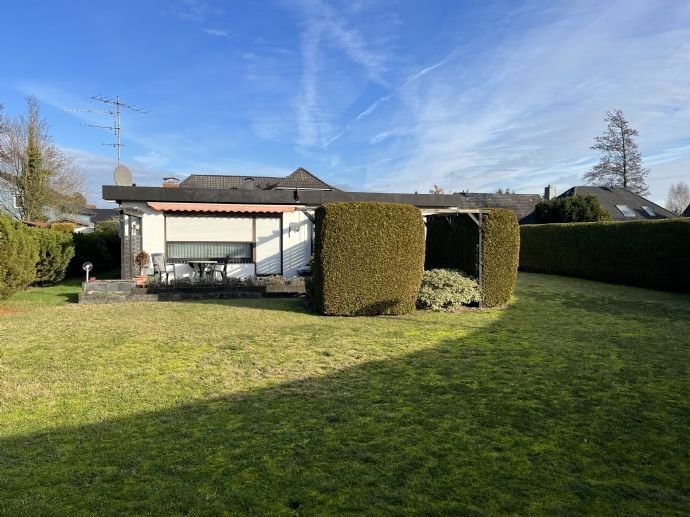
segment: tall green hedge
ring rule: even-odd
[[[526,271],[555,274],[663,290],[690,292],[690,219],[668,219],[669,220],[535,225],[521,226],[522,244],[520,258],[520,268]]]
[[[420,210],[410,205],[358,202],[354,203],[333,203],[323,205],[316,210],[313,288],[315,309],[323,314],[347,316],[408,313],[414,310],[422,278],[424,262],[424,228]]]
[[[510,299],[516,282],[520,245],[520,232],[518,222],[514,212],[510,210],[496,208],[483,215],[482,292],[482,302],[484,307],[493,307],[505,305]],[[461,214],[456,216],[448,216],[442,215],[430,217],[427,226],[426,261],[425,266],[426,270],[438,268],[459,269],[468,275],[476,278],[478,274],[478,225],[467,215]]]
[[[50,229],[34,229],[33,231],[37,240],[39,257],[36,266],[36,276],[35,283],[43,285],[61,281],[65,276],[67,267],[74,254],[74,245],[71,233],[65,231]]]
[[[0,299],[5,298],[28,287],[36,279],[36,264],[39,258],[37,240],[32,230],[23,224],[7,216],[0,216]]]
[[[75,252],[74,257],[70,263],[68,269],[68,276],[79,276],[83,275],[82,264],[85,262],[91,262],[94,266],[94,274],[100,274],[120,267],[121,258],[120,251],[121,242],[118,233],[116,225],[97,225],[95,231],[91,233],[77,233],[73,234],[73,239],[75,246]]]
[[[520,229],[515,212],[505,209],[492,209],[490,213],[485,217],[483,229],[483,259],[482,263],[483,273],[482,277],[483,303],[486,307],[502,306],[509,302],[516,283],[519,262],[520,244]]]

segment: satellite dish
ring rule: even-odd
[[[126,166],[122,165],[118,165],[114,171],[114,181],[117,186],[132,186],[132,175],[130,171]]]

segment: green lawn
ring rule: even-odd
[[[336,513],[399,514],[681,514],[690,512],[690,297],[557,277],[521,273],[513,305],[508,310],[470,311],[453,315],[421,312],[405,317],[327,318],[309,314],[299,300],[254,300],[84,306],[71,303],[78,283],[24,293],[0,305],[0,514],[243,514],[326,515]]]

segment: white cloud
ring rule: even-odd
[[[690,12],[679,4],[660,13],[654,2],[631,4],[606,3],[595,10],[580,9],[564,12],[554,21],[528,28],[480,56],[455,56],[443,68],[431,67],[396,95],[397,110],[392,119],[376,117],[379,130],[371,143],[377,143],[404,127],[413,128],[374,156],[396,155],[402,146],[413,150],[413,154],[394,161],[383,175],[380,167],[370,171],[367,187],[378,190],[423,190],[435,182],[451,190],[465,189],[490,191],[500,186],[530,192],[540,192],[547,183],[557,183],[562,189],[581,182],[581,176],[598,158],[589,148],[605,127],[602,119],[605,108],[622,107],[632,126],[640,131],[639,141],[645,163],[653,169],[649,180],[654,200],[663,200],[671,177],[656,175],[654,164],[690,158],[690,58]],[[363,113],[371,115],[376,104]],[[687,174],[679,169],[676,178]]]
[[[218,37],[226,37],[228,36],[228,32],[227,30],[208,28],[204,28],[203,31],[207,34]]]

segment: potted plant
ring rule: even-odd
[[[144,270],[148,265],[150,261],[150,257],[148,253],[142,250],[135,257],[134,261],[139,271],[139,275],[135,275],[134,279],[136,283],[136,286],[142,286],[146,285],[149,276],[144,274]]]

